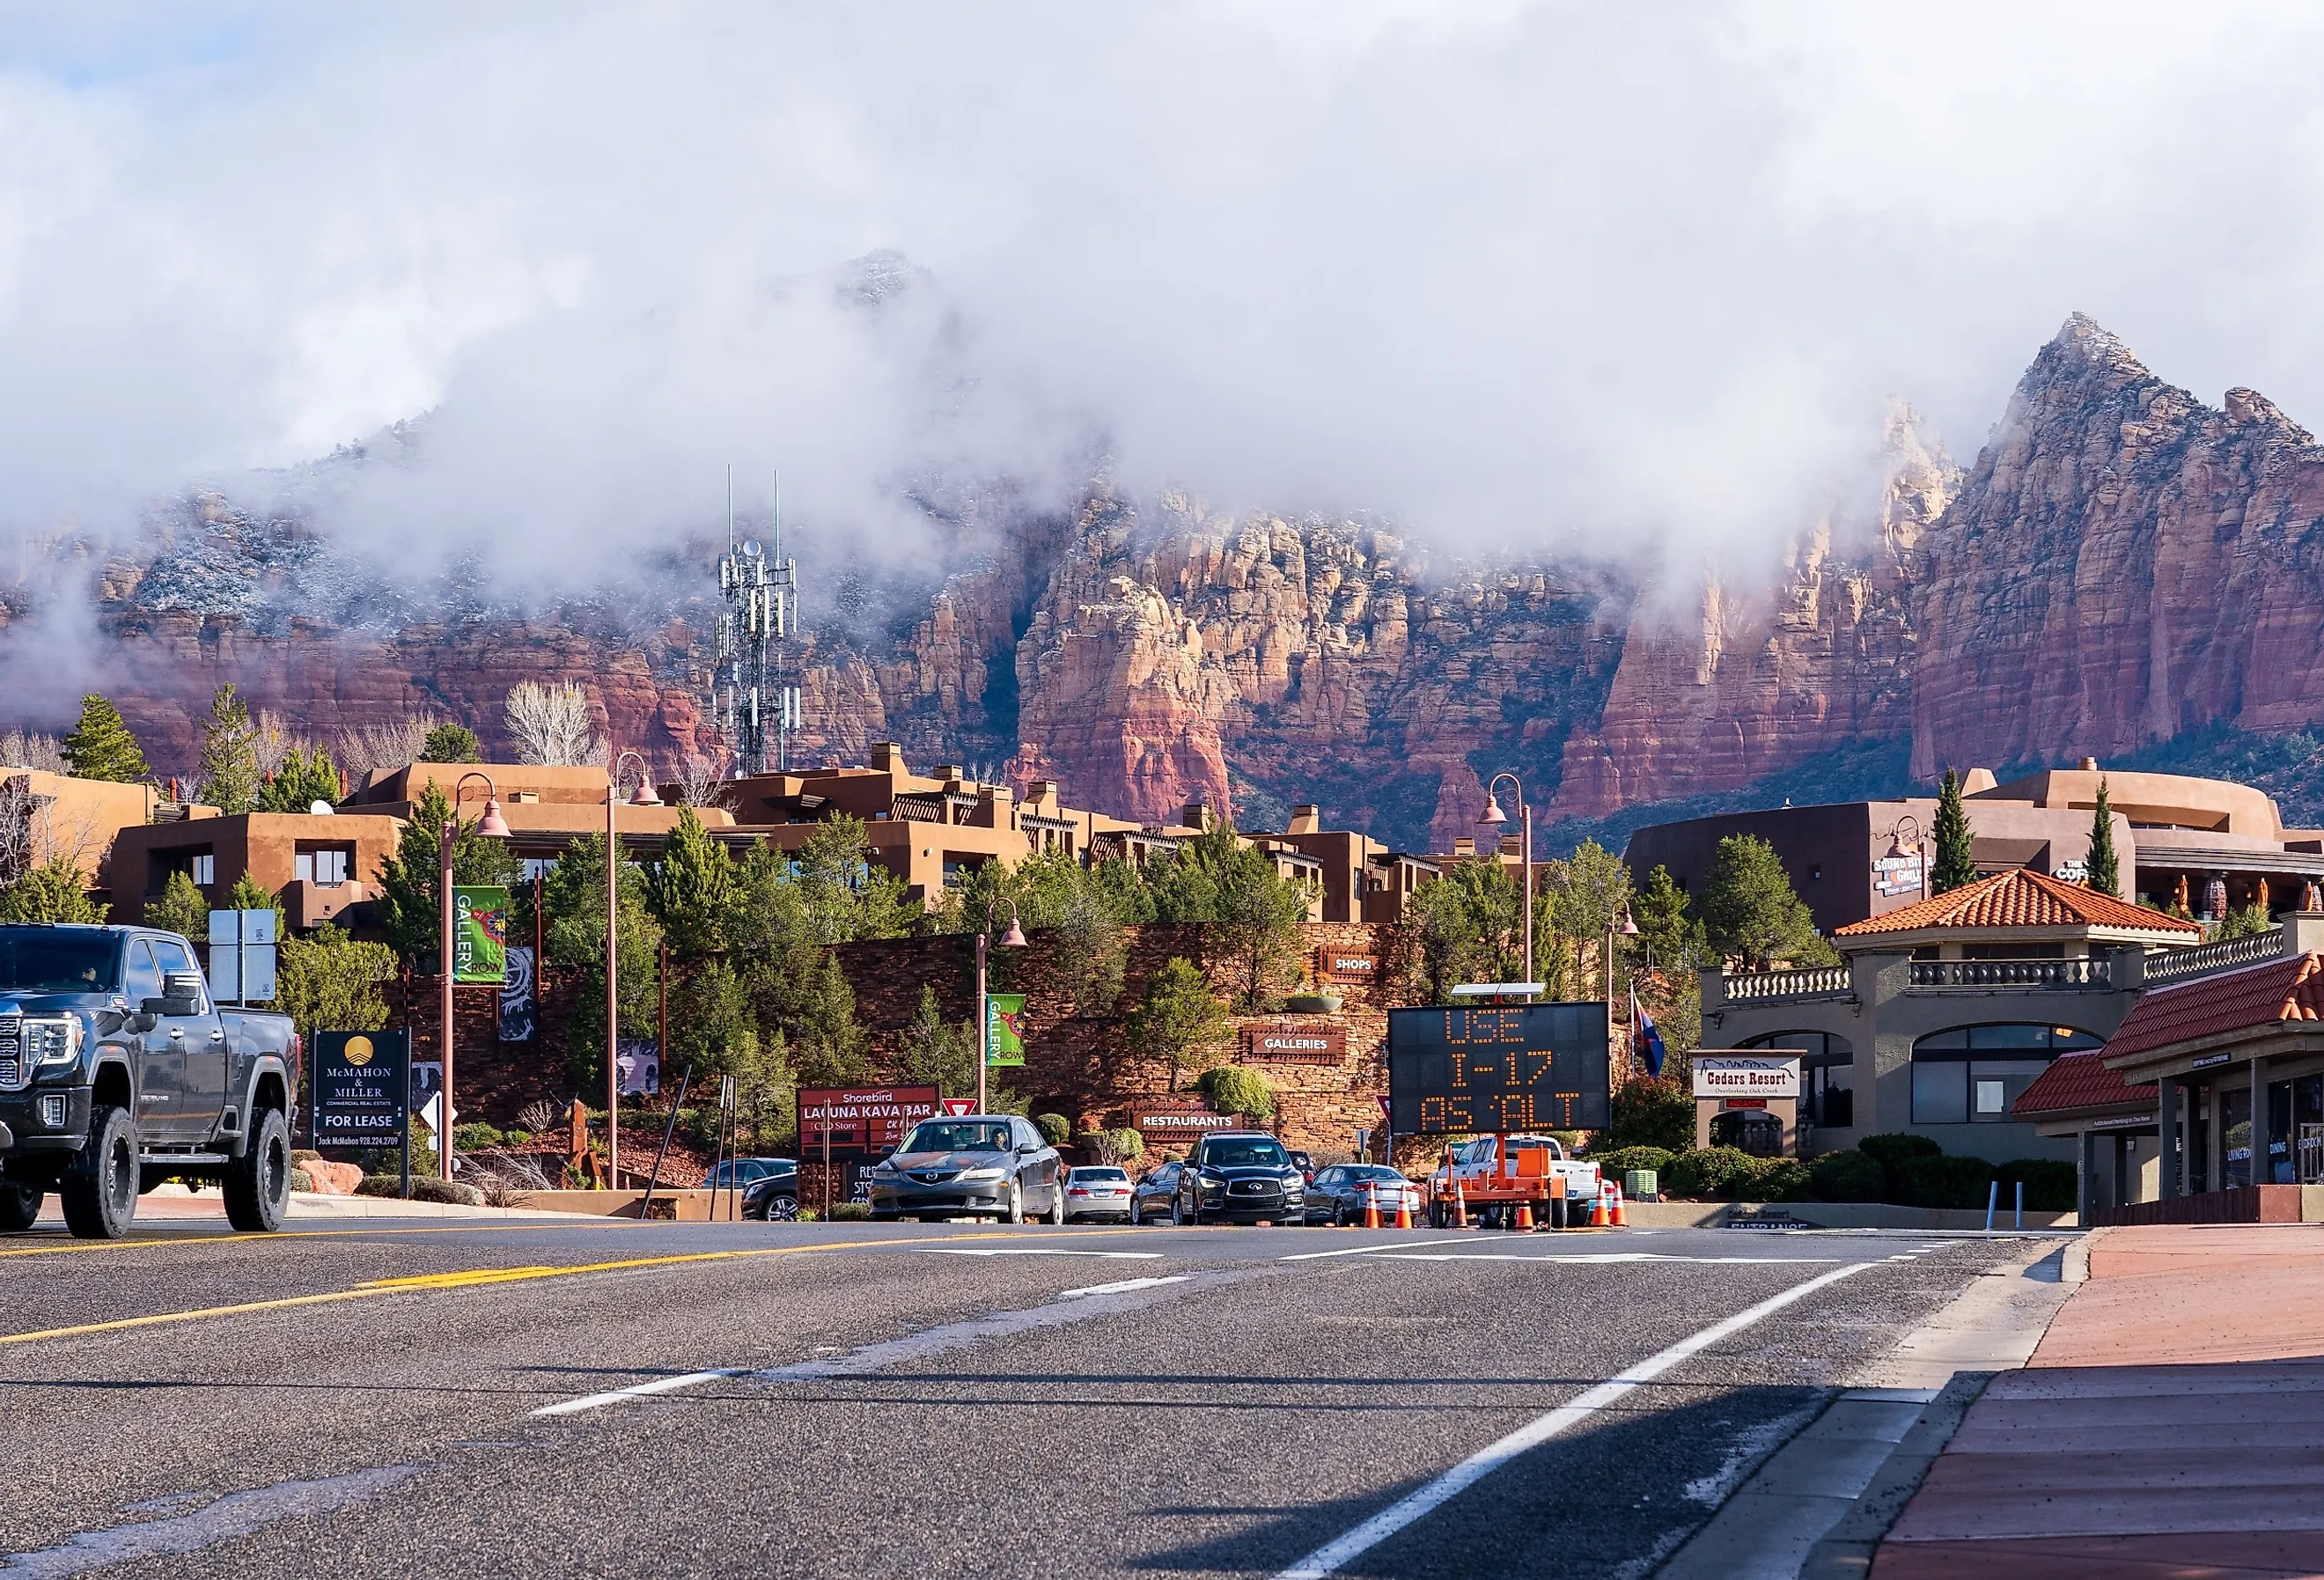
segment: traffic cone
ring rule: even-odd
[[[1408,1230],[1414,1227],[1406,1193],[1400,1189],[1398,1193],[1395,1225],[1397,1229]]]
[[[1517,1205],[1516,1210],[1515,1229],[1519,1232],[1530,1232],[1535,1226],[1529,1201],[1521,1200]]]
[[[1618,1228],[1627,1227],[1624,1195],[1620,1184],[1610,1184],[1609,1187],[1612,1193],[1610,1214],[1611,1226]]]
[[[1377,1201],[1377,1189],[1367,1184],[1364,1194],[1363,1227],[1370,1229],[1380,1228],[1380,1222]]]
[[[1594,1200],[1589,1225],[1593,1228],[1606,1228],[1610,1226],[1609,1201],[1606,1190],[1602,1187]]]
[[[1452,1183],[1453,1199],[1453,1224],[1455,1227],[1465,1228],[1470,1226],[1465,1206],[1465,1195],[1462,1183],[1456,1178]]]

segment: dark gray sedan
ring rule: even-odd
[[[1053,1224],[1063,1224],[1066,1210],[1065,1172],[1059,1155],[1027,1120],[1014,1115],[965,1115],[927,1119],[918,1124],[895,1152],[864,1175],[871,1218],[882,1222],[912,1215],[930,1221],[963,1216],[993,1216],[1004,1223],[1028,1222],[1036,1215]]]

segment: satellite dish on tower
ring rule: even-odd
[[[741,550],[746,557],[758,558],[762,554],[762,548],[757,540],[744,540]]]

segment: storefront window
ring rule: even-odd
[[[1802,1056],[1802,1086],[1799,1117],[1803,1125],[1845,1128],[1852,1125],[1852,1044],[1846,1037],[1818,1031],[1797,1030],[1758,1036],[1741,1045],[1742,1049],[1798,1050]]]
[[[1950,1029],[1918,1039],[1913,1049],[1913,1123],[2011,1123],[2010,1110],[2017,1099],[2061,1053],[2101,1046],[2101,1038],[2072,1028],[2031,1023],[2007,1023]]]

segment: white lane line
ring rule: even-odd
[[[1323,1580],[1359,1556],[1425,1516],[1499,1467],[1592,1416],[1674,1366],[1816,1291],[1877,1264],[1858,1261],[1818,1275],[1693,1335],[1498,1440],[1388,1508],[1281,1572],[1276,1580]]]
[[[1069,1289],[1060,1292],[1060,1299],[1122,1293],[1187,1281],[1190,1275],[1169,1275],[1157,1277],[1130,1280]]]
[[[1638,1252],[1617,1253],[1567,1253],[1442,1252],[1385,1251],[1378,1253],[1378,1260],[1438,1261],[1473,1261],[1572,1264],[1600,1264],[1648,1262],[1729,1265],[1832,1265],[1842,1259],[1832,1257],[1689,1256],[1677,1254]]]
[[[1295,1261],[1366,1253],[1401,1248],[1406,1245],[1422,1245],[1467,1243],[1460,1237],[1442,1237],[1434,1240],[1390,1243],[1375,1243],[1319,1252],[1299,1253],[1277,1258],[1282,1261]]]
[[[1127,1260],[1161,1260],[1166,1253],[1072,1249],[1029,1246],[979,1247],[952,1246],[919,1246],[912,1249],[922,1253],[987,1257],[1019,1256],[1056,1256]]]
[[[751,1374],[747,1367],[708,1370],[665,1377],[627,1388],[592,1394],[536,1409],[530,1413],[535,1417],[556,1417],[583,1412],[639,1398],[643,1398],[715,1381]]]
[[[56,1580],[144,1559],[188,1556],[225,1541],[256,1533],[279,1521],[326,1514],[369,1501],[420,1471],[418,1465],[363,1470],[327,1479],[283,1483],[226,1494],[189,1514],[82,1532],[58,1545],[0,1558],[0,1575],[15,1580]]]

